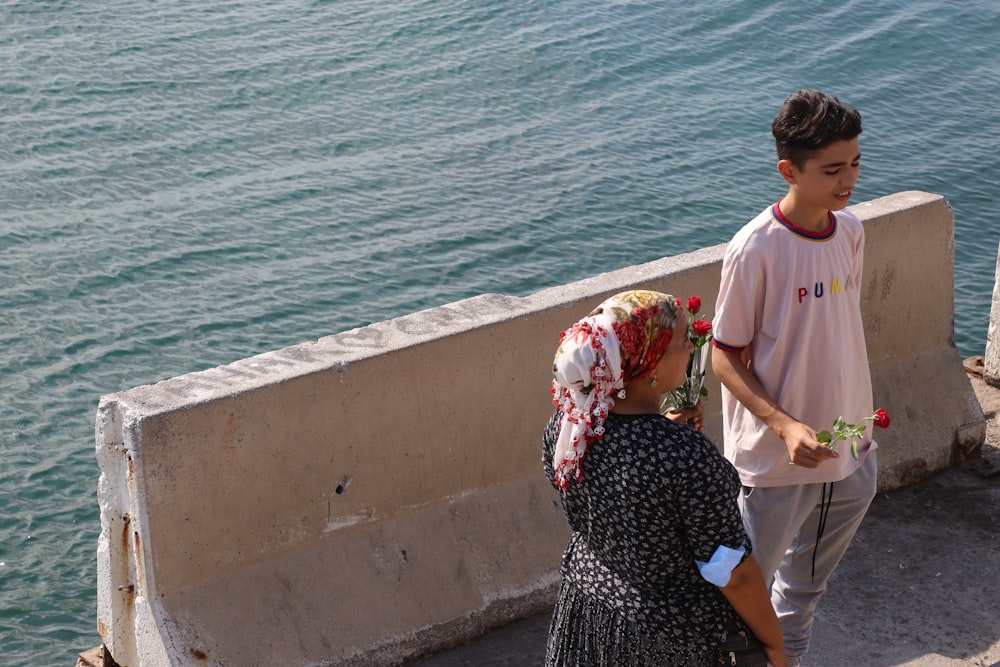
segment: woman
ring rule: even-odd
[[[692,346],[687,335],[687,322],[674,297],[656,292],[635,290],[614,295],[564,333],[554,361],[553,400],[557,408],[543,434],[543,459],[546,476],[560,489],[565,513],[574,532],[562,559],[562,580],[548,639],[545,667],[718,665],[720,642],[728,626],[741,622],[762,640],[771,665],[785,667],[781,632],[736,505],[741,484],[735,471],[705,436],[660,414],[660,395],[682,384]],[[675,417],[681,423],[691,416],[683,412]]]

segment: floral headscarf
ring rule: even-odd
[[[560,335],[560,345],[555,355],[551,388],[553,402],[563,415],[553,458],[556,486],[564,490],[571,480],[582,479],[582,460],[590,443],[603,437],[605,420],[614,404],[614,394],[623,399],[625,386],[651,373],[659,363],[671,339],[679,309],[675,296],[644,290],[633,290],[616,294],[602,303],[589,314]]]

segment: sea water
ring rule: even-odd
[[[1000,232],[993,198],[999,195],[1000,5],[993,0],[876,2],[611,0],[399,0],[387,3],[356,0],[9,0],[0,2],[0,583],[0,666],[72,665],[76,653],[99,644],[96,625],[97,466],[94,455],[94,418],[98,397],[486,292],[522,295],[622,267],[725,242],[739,226],[783,194],[768,126],[786,96],[800,87],[819,87],[863,111],[862,172],[853,203],[911,189],[942,194],[955,209],[955,338],[963,357],[984,351]]]

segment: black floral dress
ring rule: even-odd
[[[607,419],[604,439],[590,444],[583,462],[583,480],[571,482],[561,499],[573,533],[561,563],[562,580],[548,639],[545,667],[580,667],[696,665],[718,665],[718,643],[727,625],[736,615],[718,588],[701,577],[694,561],[708,561],[720,545],[751,550],[736,503],[741,484],[734,468],[705,436],[658,415],[613,415]],[[555,413],[546,426],[543,439],[543,463],[547,477],[553,481],[552,455],[559,432],[560,413]]]

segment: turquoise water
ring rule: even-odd
[[[522,295],[613,269],[726,241],[742,223],[782,194],[768,126],[786,94],[808,85],[836,94],[864,112],[863,167],[855,203],[914,188],[946,195],[956,213],[956,340],[963,357],[984,351],[1000,231],[991,201],[999,194],[1000,7],[995,0],[819,3],[735,0],[704,3],[567,0],[236,1],[9,0],[0,4],[0,543],[0,665],[72,665],[76,652],[95,646],[97,505],[92,423],[99,396],[486,292]]]

